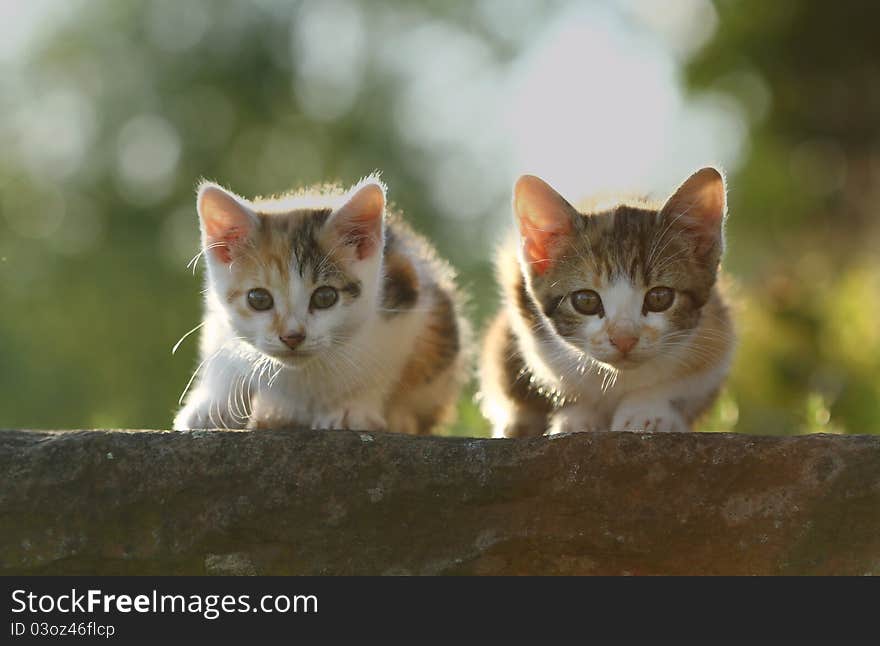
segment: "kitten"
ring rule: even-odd
[[[385,187],[376,177],[368,177],[345,194],[336,187],[322,187],[267,199],[246,200],[212,183],[203,183],[198,189],[197,206],[207,270],[205,310],[200,349],[202,362],[193,378],[197,381],[174,421],[174,429],[311,427],[325,429],[386,430],[424,435],[451,415],[465,376],[468,326],[462,317],[452,269],[396,213],[386,213]]]
[[[578,211],[540,178],[525,175],[516,182],[513,201],[519,236],[501,249],[498,266],[504,305],[485,337],[481,371],[481,408],[493,425],[495,437],[596,430],[686,431],[712,405],[728,372],[735,342],[728,310],[716,284],[723,243],[726,191],[723,177],[715,168],[704,168],[690,176],[662,206],[640,201]]]

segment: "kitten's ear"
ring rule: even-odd
[[[565,239],[572,232],[574,219],[578,211],[548,184],[536,176],[524,175],[515,182],[513,203],[515,215],[523,245],[523,257],[537,275],[545,273],[562,250]]]
[[[344,203],[330,215],[325,225],[326,230],[343,245],[351,248],[357,260],[368,258],[381,246],[383,238],[383,219],[386,201],[384,185],[377,178],[369,178],[352,189],[346,197]]]
[[[248,237],[257,225],[257,218],[245,201],[215,184],[204,181],[199,188],[197,198],[197,209],[201,225],[203,249],[224,264],[231,262],[234,247]]]
[[[712,167],[706,167],[692,174],[675,192],[668,200],[661,211],[662,217],[670,222],[671,226],[695,236],[697,253],[703,256],[715,251],[719,256],[723,246],[723,223],[726,212],[726,183],[720,171]]]

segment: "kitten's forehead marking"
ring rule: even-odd
[[[295,274],[302,278],[308,277],[314,284],[325,282],[337,282],[347,286],[352,282],[334,247],[326,248],[323,233],[323,228],[332,210],[328,209],[306,209],[282,213],[276,212],[258,212],[262,223],[259,250],[259,255],[267,265],[275,267],[279,274]]]
[[[642,302],[641,291],[624,277],[618,277],[609,283],[600,295],[602,299],[606,315],[609,320],[624,319],[637,320],[641,310]]]
[[[671,279],[671,274],[680,273],[682,263],[690,264],[689,243],[659,217],[658,211],[647,208],[625,205],[620,205],[608,211],[581,213],[582,217],[578,222],[578,235],[565,255],[563,264],[570,269],[577,265],[579,271],[586,272],[597,284],[623,277],[629,279],[634,285],[648,287],[656,282]]]
[[[335,269],[335,265],[331,262],[327,252],[322,248],[320,241],[322,228],[330,214],[330,209],[318,211],[308,211],[301,214],[297,221],[288,233],[291,248],[290,261],[301,277],[308,268],[312,273],[312,280],[316,281],[320,276],[323,270]]]

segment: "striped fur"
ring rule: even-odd
[[[707,168],[691,177],[664,205],[638,200],[574,208],[539,179],[527,180],[525,203],[516,203],[521,234],[501,247],[497,273],[502,286],[504,306],[486,333],[481,362],[481,405],[497,436],[525,436],[553,432],[591,430],[687,430],[711,406],[727,373],[734,345],[733,331],[727,307],[717,285],[718,267],[723,247],[724,183],[717,171]],[[647,311],[644,296],[652,287],[671,287],[676,295],[670,308],[661,312]],[[591,289],[601,296],[604,311],[587,316],[573,307],[572,293]],[[623,352],[612,341],[621,328],[636,340],[633,349]]]

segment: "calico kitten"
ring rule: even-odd
[[[575,431],[614,430],[685,431],[711,406],[728,372],[735,340],[727,308],[716,283],[723,244],[726,191],[723,177],[715,168],[704,168],[690,176],[662,206],[636,201],[578,211],[541,179],[526,175],[515,183],[513,205],[520,235],[500,250],[498,267],[505,305],[486,334],[481,365],[481,408],[494,426],[494,435],[511,437]]]
[[[198,190],[197,207],[207,268],[204,320],[201,339],[201,364],[193,378],[196,382],[174,421],[174,429],[311,427],[325,429],[387,430],[423,435],[450,416],[466,374],[467,323],[462,318],[452,270],[396,213],[386,213],[385,187],[376,177],[368,177],[345,194],[336,187],[322,187],[267,199],[246,200],[212,183],[203,183]]]

